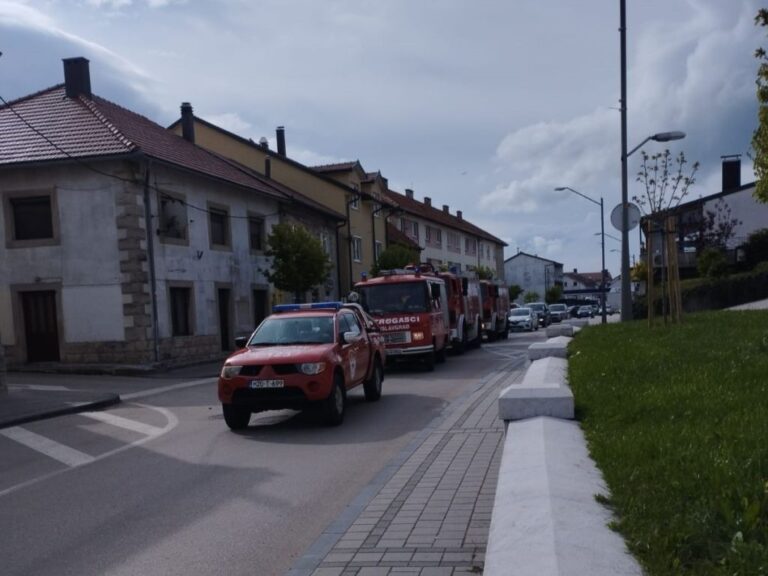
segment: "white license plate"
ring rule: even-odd
[[[280,379],[267,379],[263,380],[252,380],[250,383],[250,388],[254,389],[273,388],[280,388],[284,387],[284,380]]]

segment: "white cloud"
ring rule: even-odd
[[[252,134],[252,125],[241,117],[239,114],[233,112],[221,113],[223,114],[206,115],[205,120],[217,126],[233,133],[248,138],[247,134]]]

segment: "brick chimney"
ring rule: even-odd
[[[463,215],[462,211],[458,210],[457,209],[456,216],[459,221],[462,221],[463,219]]]
[[[431,207],[431,198],[429,197],[424,197],[424,205],[428,207]]]
[[[76,98],[81,95],[89,99],[92,98],[89,68],[89,60],[83,57],[63,58],[66,96],[70,98]]]
[[[182,135],[184,139],[194,144],[195,142],[194,117],[192,105],[188,102],[183,102],[180,107],[181,113],[181,117]]]
[[[449,214],[449,205],[443,205],[442,208],[443,212],[447,214]]]
[[[265,158],[265,162],[264,173],[266,178],[271,178],[271,160],[270,156],[266,156]]]
[[[277,151],[278,155],[282,156],[286,156],[285,130],[284,126],[278,126],[276,130],[277,147]]]
[[[409,188],[405,189],[405,194],[407,198],[413,200],[414,193],[412,189],[407,189]]]
[[[722,191],[730,190],[738,188],[741,186],[741,167],[740,154],[732,155],[721,156],[722,162]]]

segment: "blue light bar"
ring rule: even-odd
[[[343,303],[338,301],[333,301],[331,302],[321,302],[297,304],[285,304],[273,305],[273,313],[285,312],[328,309],[338,310],[342,307]]]

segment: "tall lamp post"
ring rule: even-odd
[[[622,227],[621,280],[621,322],[633,320],[632,307],[632,300],[630,278],[629,246],[628,189],[627,158],[649,141],[666,142],[685,138],[686,133],[678,131],[657,133],[647,137],[630,151],[622,155]],[[626,134],[624,133],[622,139],[622,149],[626,151]],[[622,129],[626,130],[625,123]]]
[[[585,195],[570,187],[565,186],[563,187],[556,187],[554,191],[562,191],[566,190],[576,194],[593,203],[600,206],[601,233],[601,260],[602,264],[601,271],[601,282],[600,286],[601,296],[600,296],[602,315],[602,322],[603,324],[607,323],[607,316],[605,302],[605,243],[604,220],[604,206],[602,195],[599,202]]]

